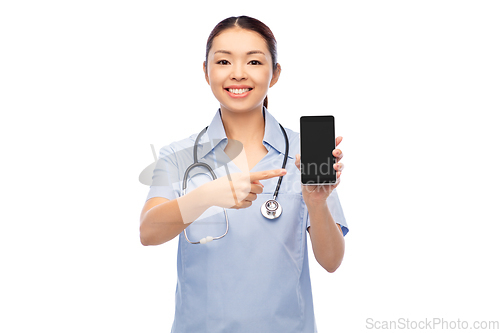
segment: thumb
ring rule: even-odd
[[[296,154],[295,157],[295,163],[296,167],[300,170],[300,154]]]
[[[252,181],[251,183],[256,184],[263,186],[263,184],[258,180],[254,180],[256,181]]]

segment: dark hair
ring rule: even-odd
[[[269,52],[271,53],[273,66],[273,73],[277,68],[277,42],[271,30],[262,22],[254,18],[246,16],[240,16],[236,17],[232,16],[223,20],[216,25],[208,37],[206,48],[206,55],[205,66],[208,73],[208,55],[215,37],[225,30],[236,27],[257,32],[265,39]],[[268,97],[266,96],[264,100],[264,106],[267,108]]]

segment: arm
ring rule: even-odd
[[[302,185],[302,193],[309,213],[310,225],[308,229],[310,236],[313,250],[315,257],[319,264],[329,272],[332,273],[339,267],[343,259],[345,247],[342,229],[338,224],[335,228],[336,224],[327,205],[327,199],[334,189],[339,185],[341,172],[344,166],[338,162],[342,159],[343,155],[341,150],[337,148],[332,151],[332,155],[336,157],[337,161],[333,166],[336,171],[337,183],[329,185],[306,186]],[[296,166],[300,171],[300,154],[296,154]],[[342,142],[342,137],[336,137],[336,148]]]
[[[340,266],[344,255],[345,246],[343,234],[340,225],[335,223],[327,205],[326,202],[320,202],[307,205],[310,221],[310,226],[308,229],[310,236],[313,250],[315,257],[319,264],[329,272],[332,273]]]
[[[337,224],[337,226],[341,232],[342,233],[343,233],[342,228],[340,224]],[[310,230],[310,225],[307,229],[307,230],[310,234],[309,228]]]
[[[206,200],[211,197],[206,194],[207,187],[201,186],[181,197],[173,200],[160,197],[155,197],[148,200],[145,204],[140,217],[140,240],[143,245],[159,245],[169,241],[178,235],[212,205]],[[180,207],[182,207],[182,214]]]
[[[167,242],[178,235],[191,223],[212,206],[237,209],[248,208],[262,191],[263,187],[259,180],[282,176],[286,173],[286,169],[276,169],[249,173],[233,173],[230,182],[228,175],[207,183],[180,197],[171,201],[165,198],[155,197],[148,200],[145,205],[141,214],[140,237],[142,245],[158,245]]]

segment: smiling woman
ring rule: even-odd
[[[277,83],[281,72],[281,67],[277,62],[276,41],[270,29],[260,21],[246,16],[226,18],[216,26],[208,38],[203,70],[205,78],[220,106],[207,129],[162,148],[153,176],[153,182],[141,215],[141,242],[145,245],[159,245],[178,236],[177,284],[175,317],[171,332],[317,332],[314,314],[308,261],[307,234],[309,230],[315,258],[326,271],[334,272],[341,262],[344,254],[344,236],[348,230],[335,188],[314,197],[300,183],[300,146],[299,133],[281,126],[267,109],[267,91]],[[260,210],[267,202],[276,201],[279,193],[280,212],[271,219]],[[210,177],[200,166],[214,166]],[[340,161],[343,152],[336,148],[332,153]],[[343,165],[337,162],[334,166],[339,178]],[[191,179],[179,176],[192,169]],[[207,235],[224,235],[215,238]],[[216,208],[226,208],[223,213]]]
[[[210,80],[215,80],[222,75],[236,75],[235,79],[243,80],[245,75],[252,75],[255,84],[261,84],[261,87],[234,84],[230,86],[223,86],[230,97],[235,98],[249,96],[248,92],[258,88],[260,90],[251,92],[258,99],[265,96],[263,106],[267,107],[267,90],[276,83],[281,72],[281,68],[277,61],[277,55],[276,40],[271,30],[264,23],[249,17],[242,16],[238,17],[232,17],[222,21],[214,28],[207,41],[205,61],[203,65],[207,82],[212,86],[212,91],[216,94]],[[217,66],[229,66],[217,75],[211,70]],[[229,89],[248,89],[248,91],[233,91]],[[247,43],[240,43],[243,37]]]
[[[266,42],[257,32],[235,27],[219,33],[212,43],[212,49],[208,54],[204,66],[206,81],[210,85],[215,96],[221,103],[221,107],[234,112],[245,112],[250,109],[258,112],[261,108],[262,100],[266,98],[267,92],[278,80],[280,72],[280,64],[273,65],[273,57],[268,50]],[[243,39],[245,43],[241,43]]]

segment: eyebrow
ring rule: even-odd
[[[259,50],[253,50],[248,52],[247,51],[247,55],[256,54],[261,54],[265,55],[264,52],[263,52]],[[219,51],[215,51],[214,54],[218,53],[231,54],[233,54],[229,51],[225,50],[217,50]]]

